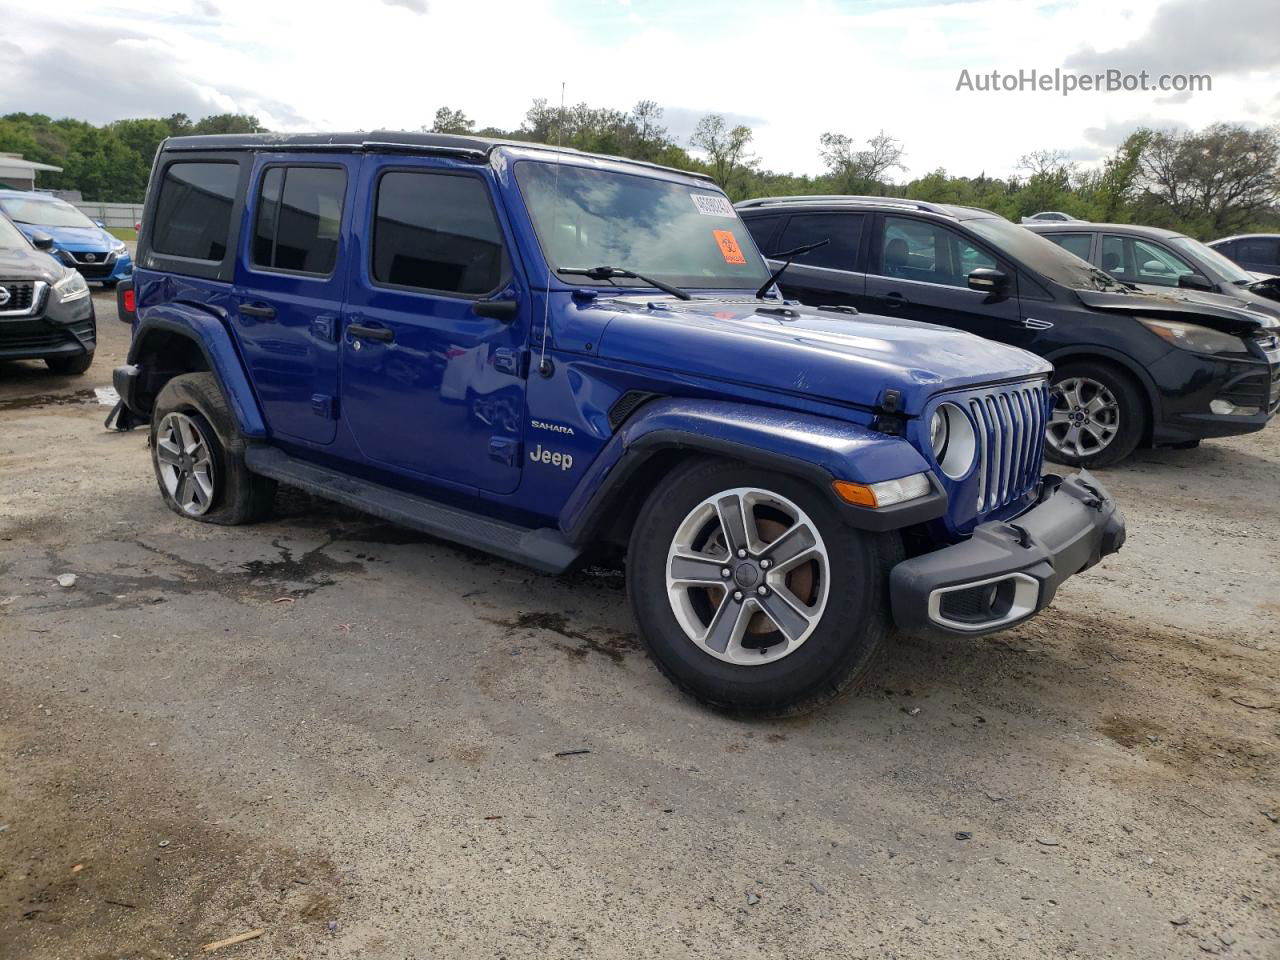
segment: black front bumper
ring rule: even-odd
[[[980,524],[967,541],[901,562],[892,569],[890,578],[893,616],[899,628],[909,633],[951,636],[978,635],[1004,629],[1028,619],[1048,605],[1062,582],[1120,549],[1125,539],[1125,521],[1105,488],[1084,470],[1067,478],[1044,477],[1039,503],[1015,519]]]
[[[84,319],[65,324],[53,322],[43,317],[0,320],[0,360],[39,359],[71,356],[94,351],[96,344],[96,327],[92,313]]]

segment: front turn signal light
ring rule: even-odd
[[[931,493],[931,485],[927,473],[920,473],[897,479],[868,484],[839,480],[833,482],[833,488],[841,500],[853,505],[871,508],[882,508],[921,498]]]

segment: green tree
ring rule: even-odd
[[[443,105],[436,112],[434,122],[429,132],[445,134],[470,134],[474,131],[475,121],[468,118],[462,110],[456,110]]]
[[[724,117],[718,114],[709,114],[699,121],[690,140],[690,145],[706,154],[709,172],[718,185],[735,200],[746,198],[747,191],[739,188],[739,184],[746,179],[747,174],[758,166],[759,160],[748,151],[753,135],[752,130],[744,125],[729,127]]]

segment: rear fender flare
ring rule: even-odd
[[[265,438],[268,434],[266,424],[237,350],[221,319],[205,308],[179,302],[151,308],[136,329],[128,358],[130,363],[145,366],[148,337],[159,332],[180,336],[194,343],[205,359],[208,368],[217,378],[242,434],[246,437]]]
[[[616,508],[652,457],[671,451],[736,460],[806,478],[832,499],[849,525],[870,530],[892,530],[933,519],[945,513],[947,498],[924,459],[905,439],[875,432],[857,424],[809,414],[725,401],[662,398],[645,404],[613,435],[571,493],[560,516],[560,528],[572,543],[588,543],[610,524]],[[837,498],[831,482],[845,480],[868,484],[923,472],[930,472],[933,494],[901,505],[877,510],[852,506]]]

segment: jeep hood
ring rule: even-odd
[[[754,387],[874,408],[885,389],[901,389],[904,413],[918,415],[928,396],[940,391],[1049,373],[1051,365],[1032,353],[949,328],[868,314],[853,315],[762,301],[698,299],[691,301],[622,298],[599,301],[593,308],[611,312],[597,348],[603,358],[642,365],[674,373],[740,383]]]
[[[1210,301],[1207,297],[1200,299],[1174,294],[1128,293],[1076,290],[1076,294],[1085,305],[1093,309],[1129,315],[1160,317],[1191,322],[1232,334],[1247,334],[1259,328],[1273,329],[1278,325],[1276,319],[1260,311],[1256,312]]]

